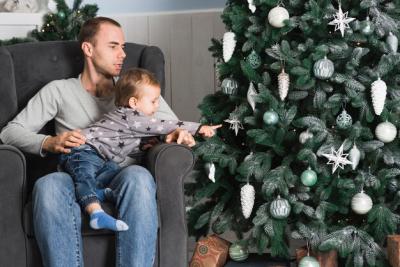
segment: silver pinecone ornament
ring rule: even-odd
[[[206,162],[205,168],[207,172],[208,177],[214,184],[215,182],[215,166],[213,162],[208,162],[207,164]]]
[[[256,10],[256,6],[254,4],[254,0],[247,0],[248,4],[248,7],[253,14]]]
[[[354,171],[357,167],[359,163],[361,154],[360,150],[359,150],[355,144],[354,144],[352,149],[350,150],[349,155],[349,159],[352,163],[352,168]]]
[[[247,94],[247,99],[250,106],[251,106],[254,112],[255,109],[255,105],[256,105],[254,97],[257,96],[257,91],[256,91],[252,82],[250,82],[249,88]]]
[[[254,205],[255,195],[255,190],[253,186],[248,183],[242,187],[241,190],[241,201],[242,211],[243,215],[246,219],[250,217]]]
[[[223,58],[225,62],[228,62],[231,58],[234,52],[234,51],[236,44],[236,40],[235,33],[231,32],[226,32],[223,37]]]
[[[371,86],[371,95],[373,106],[375,113],[375,114],[379,116],[383,110],[387,92],[387,88],[386,83],[379,78],[377,79],[379,80],[374,81]]]
[[[386,42],[388,46],[390,51],[393,53],[397,53],[398,45],[398,38],[391,32],[389,32],[389,34],[386,39]]]
[[[278,76],[278,81],[279,95],[281,100],[283,101],[287,96],[289,88],[290,80],[289,75],[286,73],[285,72],[283,68],[281,72]]]

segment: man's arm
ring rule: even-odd
[[[65,133],[59,136],[54,137],[43,135],[38,133],[48,121],[52,120],[57,115],[59,102],[61,98],[56,82],[51,82],[40,90],[28,103],[26,107],[11,121],[3,128],[0,134],[0,138],[3,143],[15,146],[25,152],[44,156],[44,151],[59,152],[65,152],[60,146],[70,140],[75,141],[73,137],[76,135],[74,131]]]

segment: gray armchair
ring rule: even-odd
[[[0,266],[24,267],[29,266],[42,266],[32,227],[32,206],[30,196],[33,185],[38,178],[55,170],[56,162],[56,156],[51,156],[44,158],[23,153],[16,148],[11,146],[0,144]],[[31,97],[43,86],[50,81],[63,78],[76,77],[82,70],[83,60],[78,43],[73,41],[56,41],[52,42],[26,43],[0,47],[0,129],[4,127],[26,104]],[[183,180],[194,165],[194,156],[190,149],[185,146],[174,144],[161,144],[151,149],[146,155],[146,163],[156,180],[157,186],[157,197],[159,212],[159,224],[156,260],[154,266],[165,267],[182,267],[187,266],[187,234],[184,205]],[[114,266],[114,254],[115,242],[113,233],[105,231],[92,231],[87,227],[83,227],[84,259],[86,266]],[[164,56],[158,47],[127,43],[126,48],[127,56],[124,65],[124,69],[131,67],[142,67],[155,73],[164,89]],[[45,133],[54,133],[54,126],[51,121],[41,131]],[[112,212],[113,206],[105,207]],[[89,225],[86,221],[83,225]]]

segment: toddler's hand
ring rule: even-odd
[[[221,123],[220,125],[216,125],[212,126],[206,125],[201,126],[198,132],[200,134],[204,137],[210,137],[214,136],[215,132],[215,130],[223,126],[222,125]]]

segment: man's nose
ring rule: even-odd
[[[126,54],[123,48],[120,49],[119,57],[124,58],[126,57]]]

